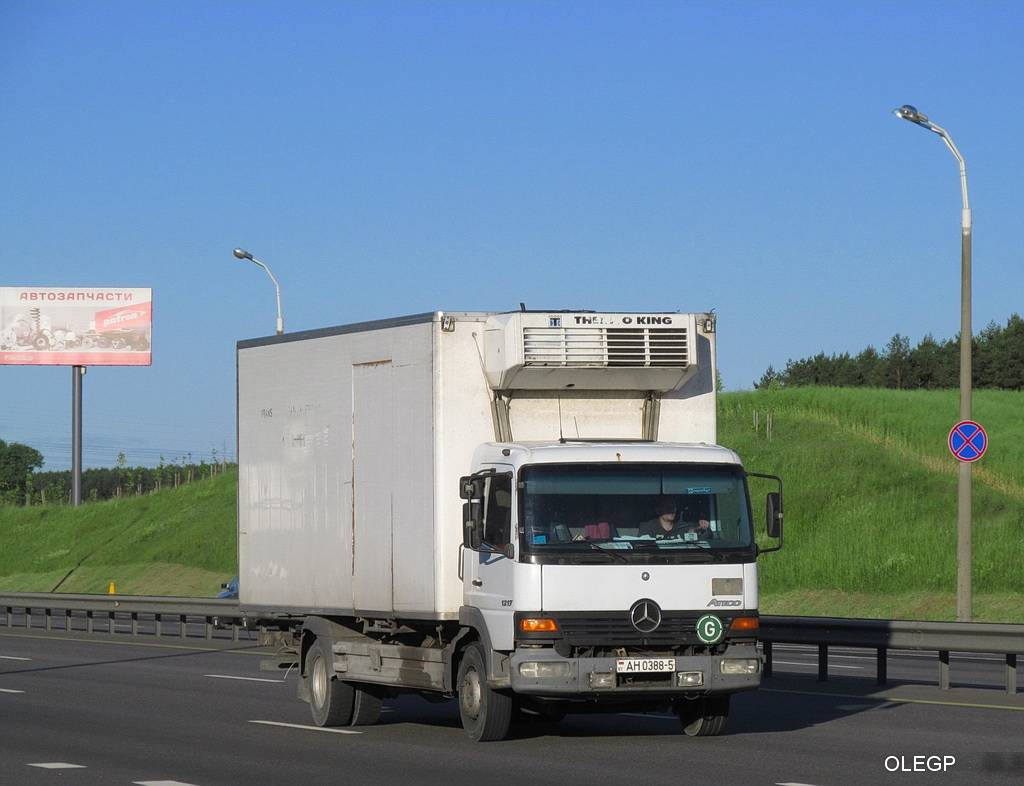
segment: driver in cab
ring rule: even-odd
[[[656,517],[642,523],[639,527],[638,536],[661,539],[672,537],[683,537],[688,533],[695,533],[698,539],[706,539],[711,537],[710,522],[706,519],[701,519],[696,522],[686,522],[678,521],[676,503],[668,498],[660,498],[656,504],[654,510]]]

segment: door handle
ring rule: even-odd
[[[476,578],[472,580],[472,582],[470,582],[474,585],[472,586],[481,587],[483,583],[482,579]]]

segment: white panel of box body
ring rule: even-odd
[[[441,332],[437,315],[426,315],[421,322],[332,333],[328,330],[245,344],[238,349],[239,507],[240,590],[243,606],[326,613],[400,614],[428,617],[456,617],[463,597],[458,565],[462,512],[458,479],[469,471],[474,446],[493,438],[489,398],[476,344],[479,337],[473,321],[458,321],[453,332]]]

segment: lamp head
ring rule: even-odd
[[[905,105],[892,111],[897,116],[920,125],[928,124],[928,117],[918,111],[913,105]]]
[[[248,252],[241,248],[235,248],[233,251],[234,256],[240,259],[247,259],[252,260],[253,256]]]

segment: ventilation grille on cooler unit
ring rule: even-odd
[[[688,333],[685,328],[670,327],[523,327],[523,360],[525,366],[620,367],[665,367],[684,368],[689,365],[689,350]]]

